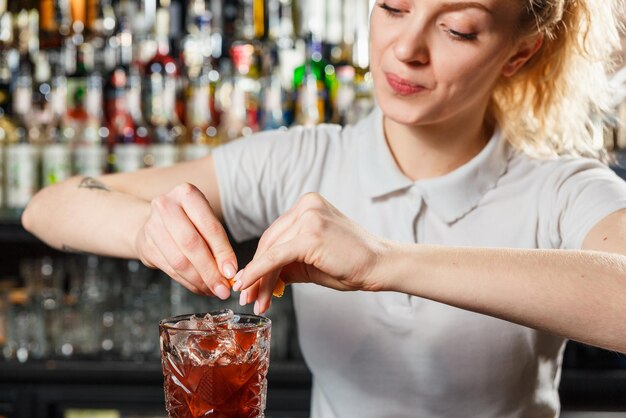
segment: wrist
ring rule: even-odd
[[[419,296],[422,279],[428,276],[424,273],[429,267],[428,258],[431,247],[427,245],[408,243],[404,243],[389,241],[384,241],[379,259],[376,265],[376,276],[381,284],[379,291],[390,291],[404,293]]]
[[[130,246],[132,253],[132,258],[138,259],[142,260],[142,241],[145,235],[144,228],[151,215],[151,207],[150,202],[141,202],[136,208],[136,216],[134,217],[136,225],[133,229],[134,233],[127,235],[129,239],[128,245]]]
[[[406,244],[399,243],[389,240],[382,240],[377,251],[377,255],[372,274],[372,282],[377,284],[375,291],[399,291],[400,285],[402,278],[402,265],[406,260]]]

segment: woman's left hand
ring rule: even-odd
[[[384,252],[389,246],[388,242],[369,233],[344,215],[318,194],[310,193],[300,198],[294,206],[274,222],[264,233],[260,239],[256,253],[252,260],[235,278],[234,290],[241,290],[240,303],[245,304],[256,300],[254,309],[256,314],[267,311],[271,303],[272,293],[280,277],[285,283],[308,282],[314,283],[338,290],[383,290],[384,284],[374,272]]]

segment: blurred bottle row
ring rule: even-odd
[[[160,272],[148,269],[136,261],[109,259],[86,255],[74,255],[60,258],[45,257],[22,260],[20,266],[22,287],[16,287],[7,281],[1,282],[0,295],[0,360],[24,362],[31,360],[54,359],[125,360],[142,361],[159,359],[158,323],[162,318],[193,312],[204,312],[228,308],[241,312],[251,310],[238,305],[237,295],[226,301],[211,297],[194,295]],[[284,297],[275,299],[267,315],[274,320],[272,326],[271,355],[274,360],[300,359],[294,328],[290,291]]]
[[[8,2],[0,0],[0,139],[3,207],[22,208],[38,188],[61,180],[73,174],[94,175],[112,171],[125,171],[147,166],[162,166],[205,155],[216,145],[263,130],[330,122],[343,124],[354,122],[372,109],[373,100],[368,51],[368,0],[51,0]]]

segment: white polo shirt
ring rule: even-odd
[[[626,184],[604,165],[592,160],[568,158],[537,160],[515,151],[496,133],[477,157],[445,176],[413,182],[402,174],[389,151],[383,134],[381,110],[377,109],[356,125],[343,128],[330,125],[259,134],[215,149],[214,155],[226,226],[238,241],[258,236],[305,192],[318,192],[333,205],[373,233],[398,241],[461,246],[525,248],[578,249],[591,227],[607,215],[626,206]],[[340,292],[310,284],[292,286],[302,352],[314,376],[312,410],[313,418],[422,417],[556,417],[559,412],[558,386],[564,339],[515,324],[424,299],[393,292]]]

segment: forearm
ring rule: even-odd
[[[623,319],[626,315],[626,256],[614,254],[585,251],[495,249],[443,247],[424,245],[393,245],[381,265],[381,272],[388,277],[386,289],[415,295],[546,331],[591,344],[626,353],[626,328]]]
[[[25,228],[54,248],[70,251],[76,250],[110,256],[129,258],[136,258],[135,241],[137,233],[150,214],[150,203],[137,197],[117,191],[101,182],[75,177],[64,182],[41,190],[31,201],[25,211],[22,220]]]

